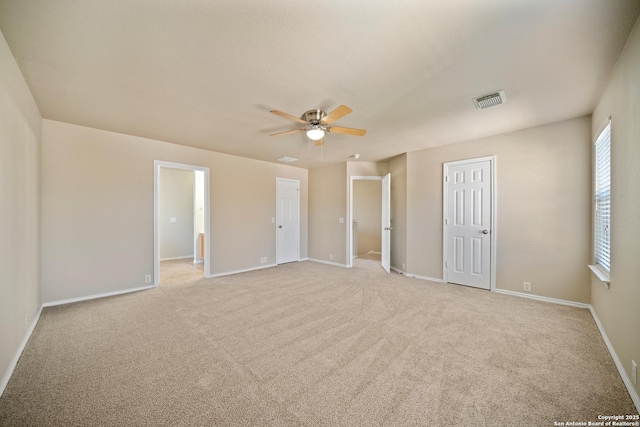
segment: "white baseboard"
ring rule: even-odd
[[[39,319],[42,312],[43,307],[41,306],[36,314],[29,327],[15,354],[2,378],[0,382],[0,398],[4,392],[6,387],[23,352],[25,347],[33,332],[37,324]]]
[[[204,263],[204,259],[197,259],[199,260],[194,260],[193,263],[196,264]]]
[[[107,297],[124,294],[146,290],[155,288],[154,284],[142,287],[132,288],[123,290],[85,296],[67,299],[48,302],[42,304],[43,307],[48,307],[66,304],[83,301]]]
[[[439,283],[443,283],[443,279],[439,278],[435,278],[426,276],[418,275],[406,272],[396,267],[391,266],[391,269],[410,278],[414,278],[422,280],[430,281]]]
[[[513,291],[501,289],[495,289],[494,292],[498,293],[530,299],[558,304],[563,305],[581,308],[588,308],[592,307],[589,304],[576,302],[572,301],[553,298]]]
[[[214,278],[227,276],[242,273],[269,268],[274,267],[277,265],[275,264],[270,264],[266,265],[263,265],[256,267],[249,268],[245,269],[226,272],[214,274],[206,276],[206,278]]]
[[[640,397],[635,389],[635,388],[625,369],[606,333],[604,328],[592,306],[589,304],[589,309],[609,351],[619,372],[628,391],[635,405],[637,411],[640,412]]]
[[[303,258],[299,259],[299,261],[307,261],[310,259],[308,258]]]
[[[194,258],[194,256],[192,255],[186,255],[188,256],[173,257],[165,258],[161,258],[160,260],[161,262],[164,261],[178,260],[183,259]]]
[[[340,264],[335,262],[318,259],[310,258],[307,259],[310,261],[325,264],[335,266],[344,268],[348,268],[348,266],[344,264]]]

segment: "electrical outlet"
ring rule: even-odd
[[[333,256],[331,253],[329,256],[329,260],[333,260]]]
[[[145,283],[150,283],[151,281],[151,276],[152,275],[148,274],[146,275],[145,276]]]
[[[263,264],[267,262],[267,257],[261,257],[260,261],[262,265]]]
[[[637,385],[637,365],[635,361],[633,359],[632,362],[632,366],[631,379],[633,384],[636,385]]]
[[[529,282],[523,282],[523,290],[527,292],[530,292],[531,290],[531,283]]]

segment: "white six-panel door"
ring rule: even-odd
[[[461,163],[445,164],[445,259],[446,281],[490,290],[491,282],[491,234],[492,176],[491,160],[472,161]]]
[[[276,198],[277,202],[276,215],[276,264],[282,264],[299,260],[299,236],[300,232],[299,223],[299,181],[287,179],[276,178]]]
[[[391,222],[390,200],[391,182],[390,184],[391,176],[389,172],[382,180],[382,225],[382,230],[381,234],[382,238],[381,247],[381,264],[384,270],[388,273],[390,273],[390,244]]]

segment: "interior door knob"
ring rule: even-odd
[[[278,228],[282,228],[284,226],[280,225],[279,224]]]
[[[482,230],[483,235],[484,234],[488,234],[490,232],[487,230]]]

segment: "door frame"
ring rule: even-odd
[[[487,156],[443,163],[443,176],[442,180],[443,184],[443,215],[442,219],[443,235],[443,250],[442,254],[443,282],[448,284],[447,253],[447,233],[446,220],[448,216],[448,183],[447,179],[449,167],[454,166],[489,161],[490,165],[490,177],[491,181],[490,186],[491,194],[490,211],[491,217],[490,248],[490,291],[496,291],[496,251],[497,233],[496,208],[497,204],[496,181],[496,155],[491,156]]]
[[[204,269],[204,277],[210,277],[210,184],[210,171],[208,167],[204,167],[198,166],[164,161],[154,160],[154,258],[154,269],[153,286],[156,287],[160,284],[160,256],[159,233],[159,210],[160,168],[167,168],[194,171],[200,171],[204,173],[204,212],[205,246]]]
[[[298,220],[297,225],[297,257],[296,261],[300,261],[300,239],[301,241],[300,231],[300,180],[286,178],[282,178],[276,177],[276,216],[274,226],[275,224],[276,241],[275,254],[275,264],[278,265],[280,264],[278,258],[279,257],[278,244],[279,235],[278,230],[278,211],[279,207],[278,194],[278,186],[279,182],[288,182],[297,184],[298,189],[297,198],[297,216]]]
[[[352,237],[353,233],[353,188],[355,180],[359,180],[382,181],[385,176],[350,176],[349,185],[349,205],[347,223],[348,221],[347,234],[347,268],[353,268],[353,241]]]

